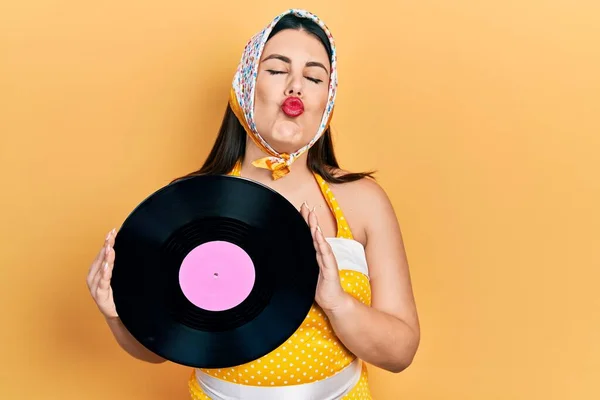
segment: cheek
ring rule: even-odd
[[[273,113],[271,105],[272,101],[272,88],[270,91],[269,85],[265,83],[264,79],[260,80],[260,74],[257,80],[255,89],[254,106],[254,116],[255,122],[261,129],[265,129],[265,123],[272,119],[272,115]]]
[[[325,110],[327,104],[328,98],[328,88],[324,89],[326,90],[321,89],[315,92],[314,95],[314,110],[315,114],[319,114],[316,116],[320,119]]]
[[[255,102],[260,105],[264,107],[270,102],[272,101],[274,95],[273,90],[273,85],[268,83],[266,78],[259,74],[256,82],[255,95]]]
[[[257,79],[255,90],[255,93],[256,101],[260,101],[266,99],[265,88],[264,82],[263,84],[260,79]]]
[[[328,100],[329,94],[328,90],[324,90],[321,97],[321,101],[320,105],[324,112],[324,110],[327,104]]]

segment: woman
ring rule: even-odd
[[[311,228],[320,269],[314,304],[303,323],[288,341],[271,353],[253,362],[227,369],[196,369],[188,382],[193,399],[370,399],[365,362],[392,372],[400,372],[411,364],[420,340],[420,330],[400,228],[388,197],[367,173],[350,173],[339,168],[334,154],[329,126],[337,87],[336,54],[334,41],[326,26],[314,15],[304,10],[288,10],[277,17],[247,44],[234,80],[228,107],[215,145],[201,169],[191,174],[228,174],[245,177],[273,188],[295,205]],[[134,357],[150,362],[165,361],[145,348],[130,335],[119,320],[112,297],[110,281],[115,255],[113,248],[115,233],[115,229],[107,235],[104,247],[90,268],[88,283],[91,293],[119,344]]]

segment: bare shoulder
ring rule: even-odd
[[[350,182],[334,184],[335,183],[330,184],[331,188],[337,193],[339,193],[340,199],[346,201],[355,206],[359,206],[363,205],[366,208],[372,208],[371,205],[377,205],[381,206],[390,203],[389,197],[383,188],[377,183],[375,179],[369,177],[366,177]],[[352,173],[344,170],[334,170],[333,173],[337,177]]]
[[[396,218],[389,196],[377,181],[369,177],[365,177],[351,182],[334,184],[330,184],[330,188],[334,192],[338,202],[343,211],[356,239],[365,245],[366,243],[369,231],[380,228],[382,223],[392,220],[396,221]],[[341,176],[351,172],[341,170],[333,171],[335,176]]]
[[[365,177],[351,182],[335,184],[331,184],[331,188],[336,188],[337,191],[349,194],[359,200],[367,200],[381,202],[389,202],[388,196],[384,189],[377,183],[375,179],[369,177]],[[350,173],[346,171],[341,170],[336,172],[336,176],[340,176]]]

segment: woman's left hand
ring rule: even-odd
[[[343,306],[348,300],[348,295],[344,291],[341,285],[337,262],[330,245],[326,240],[318,224],[318,220],[314,210],[310,211],[305,202],[301,207],[301,213],[305,220],[309,225],[317,255],[317,259],[320,269],[316,291],[315,299],[318,305],[326,312],[331,312]]]

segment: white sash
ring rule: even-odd
[[[247,400],[339,400],[349,392],[356,385],[360,378],[362,370],[362,361],[357,358],[345,368],[329,378],[314,382],[288,386],[256,386],[244,385],[220,379],[209,375],[197,368],[195,374],[199,385],[207,396],[213,400],[236,400],[240,399]]]

